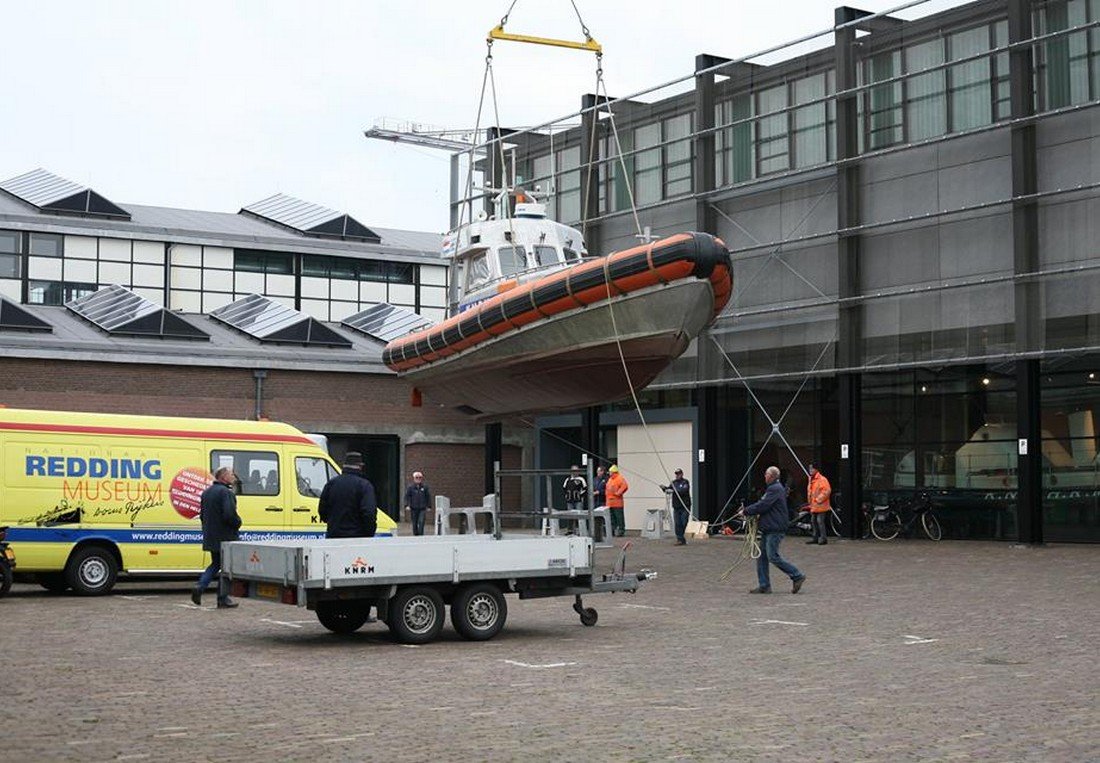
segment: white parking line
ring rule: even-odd
[[[918,636],[902,634],[906,640],[905,645],[923,644],[936,642],[939,640],[933,638],[931,639]]]
[[[313,620],[299,621],[282,621],[269,618],[260,618],[260,621],[295,628],[302,628],[304,624],[308,624],[314,622]]]
[[[809,623],[792,621],[785,621],[769,619],[760,619],[750,622],[750,625],[761,625],[772,624],[798,626],[807,626]]]
[[[523,662],[511,660],[503,660],[507,664],[526,668],[537,669],[556,668],[576,665],[576,662],[565,662],[542,664],[530,664]]]
[[[619,608],[628,608],[652,610],[665,611],[671,611],[671,608],[667,607],[645,605],[625,603],[620,603]]]

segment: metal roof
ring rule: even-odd
[[[13,178],[0,182],[1,189],[41,209],[54,202],[68,198],[89,189],[39,168]]]
[[[380,303],[370,307],[343,320],[343,324],[385,343],[432,325],[432,321],[427,320],[415,312],[385,303]]]
[[[210,316],[261,341],[337,347],[352,347],[351,341],[306,314],[258,294],[251,294],[211,312]]]
[[[343,213],[283,194],[277,194],[244,207],[242,211],[249,212],[257,216],[265,218],[297,230],[306,231],[317,226],[341,217]]]
[[[52,332],[53,328],[50,324],[33,315],[21,306],[4,298],[0,298],[0,330],[12,330],[38,332]]]
[[[111,334],[125,334],[156,337],[170,337],[182,339],[210,339],[208,335],[173,313],[129,290],[119,285],[110,285],[92,293],[65,303],[66,308]]]

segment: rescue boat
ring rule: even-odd
[[[452,406],[485,420],[521,413],[574,409],[620,399],[652,382],[714,320],[731,296],[732,278],[729,252],[722,241],[707,233],[687,232],[603,256],[589,257],[580,232],[547,218],[544,205],[519,192],[512,216],[473,222],[444,239],[444,256],[451,257],[451,318],[388,343],[382,361],[405,378],[430,402]]]

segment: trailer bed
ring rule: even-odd
[[[365,623],[373,606],[398,639],[407,643],[424,643],[433,639],[442,627],[444,605],[450,605],[453,623],[462,636],[477,640],[493,637],[503,626],[507,611],[504,594],[517,594],[521,599],[557,596],[574,596],[574,608],[585,625],[595,625],[597,612],[584,606],[581,596],[593,593],[633,592],[654,573],[626,574],[624,570],[603,575],[593,573],[593,539],[585,537],[458,535],[404,537],[231,542],[223,545],[222,574],[230,579],[235,595],[265,598],[313,609],[324,626],[336,632],[352,632]]]

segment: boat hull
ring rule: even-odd
[[[733,285],[728,252],[722,242],[709,234],[686,233],[572,266],[526,283],[509,285],[498,295],[438,325],[391,342],[382,353],[384,362],[414,384],[430,402],[455,406],[480,418],[499,418],[518,413],[573,409],[622,398],[647,385],[716,317],[730,297]]]
[[[693,280],[655,287],[554,319],[532,324],[487,344],[407,374],[428,401],[456,407],[476,417],[493,418],[519,413],[575,409],[629,396],[632,389],[642,389],[687,348],[694,337],[712,320],[714,302],[708,283]]]

